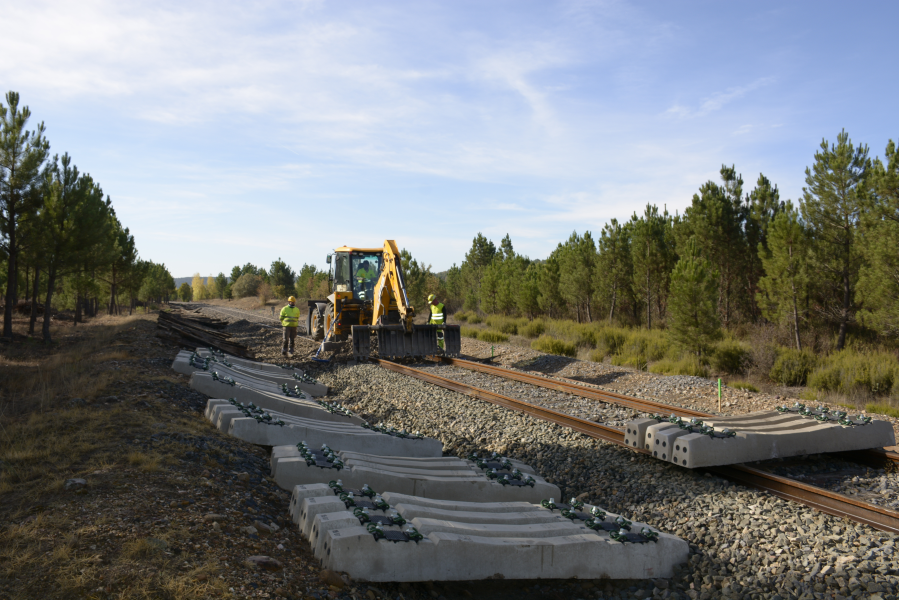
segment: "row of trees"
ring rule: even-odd
[[[692,322],[682,337],[698,339],[696,351],[722,327],[765,320],[789,326],[797,347],[801,347],[801,329],[813,326],[831,327],[837,335],[836,349],[844,348],[848,329],[858,324],[892,337],[899,333],[899,158],[894,142],[888,144],[884,160],[869,158],[868,146],[855,146],[844,130],[833,144],[823,141],[806,173],[804,192],[797,205],[781,199],[777,186],[761,174],[750,192],[744,192],[744,182],[733,166],[722,166],[719,182],[709,181],[701,186],[683,215],[674,215],[650,205],[626,222],[609,221],[595,240],[591,232],[574,233],[544,260],[535,261],[515,253],[508,234],[498,247],[479,233],[460,266],[453,265],[437,286],[452,306],[485,312],[576,319],[580,322],[604,319],[629,325],[683,327]]]
[[[120,314],[120,298],[127,297],[132,310],[137,299],[165,301],[174,289],[174,281],[165,266],[139,259],[134,238],[118,219],[110,199],[88,173],[80,173],[68,154],[50,156],[50,145],[42,122],[31,132],[26,128],[32,114],[27,106],[21,107],[18,93],[8,92],[5,97],[6,105],[0,104],[0,267],[0,281],[5,287],[3,337],[12,338],[12,315],[20,298],[31,298],[29,333],[34,334],[40,298],[44,308],[42,337],[49,342],[51,309],[54,303],[75,308],[74,321],[80,322],[84,314],[94,316],[103,304],[109,314]]]
[[[234,266],[229,277],[222,272],[214,277],[203,278],[198,272],[193,276],[191,284],[183,283],[178,290],[178,296],[183,301],[215,299],[229,299],[255,296],[262,292],[279,298],[295,293],[296,272],[280,258],[271,264],[269,271],[249,263],[242,266]]]

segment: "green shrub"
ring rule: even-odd
[[[727,386],[733,389],[738,389],[752,392],[756,392],[756,393],[760,391],[756,386],[750,383],[743,381],[734,381],[727,383]]]
[[[574,331],[575,336],[574,341],[575,345],[579,347],[595,348],[597,345],[598,330],[592,325],[588,325],[580,324]]]
[[[883,352],[869,353],[860,353],[850,348],[826,357],[820,366],[808,376],[808,385],[817,390],[838,392],[846,394],[860,389],[874,396],[887,396],[899,378],[899,362],[893,354]]]
[[[787,386],[794,386],[805,385],[809,375],[816,365],[816,356],[807,350],[800,351],[788,348],[780,348],[769,375],[772,380]]]
[[[518,334],[518,330],[521,325],[527,323],[527,319],[519,319],[508,317],[501,315],[491,315],[486,318],[487,325],[505,334],[514,335]]]
[[[618,353],[612,356],[611,359],[612,364],[618,366],[627,366],[642,370],[647,367],[647,362],[644,356]]]
[[[249,273],[245,273],[239,277],[232,286],[232,292],[235,298],[241,298],[255,296],[263,282],[261,277],[257,275]]]
[[[528,338],[537,338],[545,332],[546,327],[544,321],[540,320],[535,320],[527,323],[528,324],[523,325],[518,328],[518,334]]]
[[[627,333],[617,352],[612,356],[612,363],[621,366],[629,366],[640,369],[644,369],[648,363],[662,360],[669,352],[670,348],[667,338],[661,330],[635,330]]]
[[[604,361],[606,354],[603,350],[594,350],[590,353],[589,360],[594,362],[601,363]]]
[[[597,349],[607,355],[613,355],[617,353],[624,344],[627,338],[626,330],[616,328],[608,327],[600,330],[597,335],[596,345]]]
[[[899,409],[886,404],[867,404],[865,409],[867,413],[881,414],[895,418],[899,418]]]
[[[542,335],[531,342],[531,348],[545,353],[573,357],[577,355],[577,350],[576,345],[559,340],[547,335]]]
[[[468,318],[469,318],[469,314],[464,311],[459,311],[455,313],[454,312],[453,317],[460,322],[467,322]]]
[[[472,312],[468,317],[467,321],[471,324],[479,324],[483,322],[483,320],[480,316],[475,313]]]
[[[461,327],[460,331],[462,336],[471,338],[478,339],[479,335],[479,329],[472,327]]]
[[[743,344],[734,340],[723,340],[714,346],[711,356],[711,365],[717,371],[731,374],[742,373],[749,358],[749,349]]]
[[[673,361],[667,358],[656,362],[648,367],[650,372],[672,375],[687,375],[703,377],[708,377],[708,368],[696,357],[691,355],[683,358],[677,361]]]
[[[478,337],[480,340],[491,343],[497,343],[506,342],[509,340],[509,336],[502,333],[491,330],[485,330],[479,332]]]

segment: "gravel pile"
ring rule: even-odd
[[[691,561],[671,581],[640,583],[635,591],[634,582],[612,583],[603,590],[582,596],[633,598],[651,596],[705,598],[722,597],[873,597],[894,598],[899,584],[899,555],[893,553],[897,536],[839,519],[701,473],[684,470],[536,419],[393,373],[374,365],[345,366],[333,364],[315,375],[331,387],[337,399],[373,421],[381,421],[441,439],[449,455],[464,456],[476,450],[496,451],[524,461],[562,489],[565,497],[575,496],[644,521],[691,542]]]

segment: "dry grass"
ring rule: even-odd
[[[143,472],[155,472],[161,470],[162,457],[156,454],[148,454],[141,452],[132,452],[128,454],[127,459],[129,464],[136,467]]]
[[[113,524],[113,516],[104,511],[94,512],[89,523],[77,520],[78,506],[95,496],[96,474],[132,470],[136,477],[159,476],[185,452],[184,446],[157,445],[154,451],[122,452],[122,446],[133,438],[147,438],[160,415],[135,408],[133,403],[103,401],[113,393],[122,394],[135,381],[145,379],[129,345],[117,341],[140,324],[137,318],[117,318],[79,327],[74,337],[59,336],[59,343],[49,347],[26,340],[0,347],[0,485],[0,577],[0,598],[19,599],[50,598],[186,598],[221,597],[228,595],[226,582],[213,576],[219,567],[214,562],[186,570],[146,538],[122,540],[118,550],[101,552],[98,538],[108,545],[103,533]],[[201,420],[173,414],[169,421],[186,433],[207,433],[208,427]],[[63,489],[67,478],[87,478],[88,487],[78,492]],[[166,534],[182,540],[190,534],[171,528]]]

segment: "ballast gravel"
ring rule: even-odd
[[[315,376],[328,385],[337,400],[374,422],[381,422],[441,439],[447,454],[462,457],[473,451],[494,451],[525,461],[562,489],[566,498],[576,496],[645,522],[690,541],[692,553],[689,563],[669,582],[629,583],[610,584],[595,597],[777,598],[836,598],[840,597],[895,598],[899,584],[899,556],[895,552],[897,536],[837,518],[698,472],[685,470],[570,431],[550,423],[367,364],[351,366],[337,364],[316,371]]]

